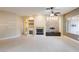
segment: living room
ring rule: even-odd
[[[79,8],[77,7],[0,7],[0,29],[1,27],[0,32],[0,51],[24,51],[28,52],[29,51],[39,51],[37,52],[46,51],[48,52],[53,51],[51,52],[56,51],[79,51],[78,42],[79,36],[78,38],[79,31],[77,30],[75,30],[75,28],[79,29],[78,22],[77,24],[78,20],[78,14]],[[75,17],[77,19],[74,24]],[[72,18],[74,19],[72,22]],[[74,46],[76,47],[71,47]],[[67,20],[68,18],[68,22]],[[73,31],[72,29],[73,27]]]

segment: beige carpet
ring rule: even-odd
[[[22,37],[12,39],[0,40],[0,51],[3,52],[10,52],[8,51],[13,52],[70,52],[79,51],[79,49],[72,46],[67,43],[68,42],[62,41],[64,40],[60,37],[53,37],[47,36],[49,37],[39,36],[27,36],[29,37],[25,36],[20,36]]]

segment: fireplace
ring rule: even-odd
[[[32,34],[33,36],[33,30],[29,30],[29,34]]]
[[[36,30],[36,35],[43,35],[44,33],[44,29],[40,28],[39,28],[37,29]]]

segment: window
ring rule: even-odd
[[[73,34],[79,35],[79,15],[75,15],[77,16],[68,17],[66,23],[66,32]]]

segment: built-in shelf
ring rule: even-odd
[[[34,28],[34,20],[28,20],[29,29],[30,28]]]
[[[24,20],[24,34],[25,32],[28,36],[29,34],[32,35],[34,34],[34,19],[30,19],[28,18]]]

